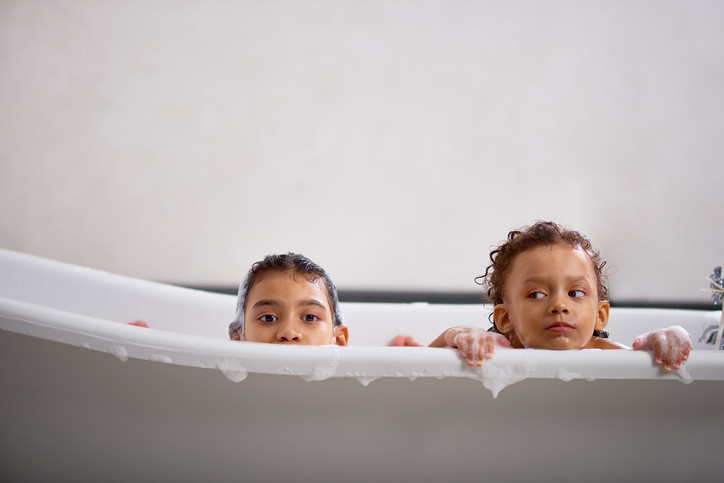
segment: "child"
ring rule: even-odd
[[[495,305],[493,310],[494,328],[489,331],[472,327],[454,327],[446,331],[430,344],[431,347],[456,347],[469,365],[481,365],[494,354],[494,347],[562,349],[626,349],[624,345],[608,340],[605,330],[610,310],[606,277],[604,270],[605,263],[586,237],[551,222],[540,222],[528,227],[510,232],[507,241],[492,251],[490,255],[491,262],[482,278],[489,297]],[[633,343],[633,350],[654,350],[654,361],[668,371],[679,368],[689,355],[691,344],[690,336],[683,328],[676,326],[640,335]]]
[[[302,255],[289,253],[281,255],[270,255],[253,265],[239,289],[235,320],[229,326],[229,339],[256,342],[301,345],[335,345],[346,346],[348,341],[348,328],[342,324],[336,288],[325,270]]]

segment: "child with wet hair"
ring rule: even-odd
[[[586,236],[552,222],[539,222],[533,225],[509,232],[507,240],[490,253],[491,262],[481,279],[489,298],[494,303],[493,316],[494,328],[487,331],[476,327],[454,327],[443,332],[430,346],[457,348],[461,357],[470,365],[481,365],[494,355],[495,346],[519,348],[539,348],[559,350],[582,349],[627,349],[624,345],[611,341],[605,331],[610,311],[605,263]],[[652,350],[655,362],[667,371],[680,368],[692,349],[690,335],[678,325],[638,336],[633,343],[633,350]]]
[[[279,255],[270,255],[252,265],[244,281],[240,284],[235,319],[229,326],[229,339],[253,342],[300,345],[335,345],[346,346],[348,341],[348,329],[342,322],[336,288],[327,272],[309,259],[300,254],[288,253]]]

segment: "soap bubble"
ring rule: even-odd
[[[115,345],[110,347],[109,352],[115,356],[120,360],[123,362],[127,361],[129,357],[127,350],[122,346],[118,345]]]
[[[568,371],[563,368],[559,368],[556,374],[556,378],[563,381],[568,382],[574,379],[577,379],[583,377],[580,373]]]
[[[491,391],[494,398],[505,388],[508,386],[526,379],[534,373],[536,366],[523,359],[515,364],[506,364],[498,366],[493,362],[489,362],[479,369],[479,378],[485,388]]]
[[[378,377],[371,377],[357,376],[356,378],[359,383],[363,386],[365,387],[369,385],[372,382],[380,378]]]
[[[217,369],[219,369],[225,377],[233,382],[240,382],[244,380],[248,376],[248,372],[240,363],[233,359],[229,358],[225,358],[216,364]]]
[[[165,363],[169,363],[169,364],[173,363],[172,358],[166,355],[158,354],[153,354],[150,356],[150,360],[152,361]]]

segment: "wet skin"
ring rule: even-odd
[[[304,275],[285,272],[273,272],[264,275],[251,289],[247,297],[246,304],[243,340],[253,342],[301,345],[322,345],[333,344],[346,346],[348,337],[347,328],[343,325],[335,327],[330,303],[322,280],[309,281]]]
[[[529,249],[516,256],[504,287],[503,302],[494,308],[496,324],[501,332],[510,335],[514,347],[540,348],[562,350],[592,348],[607,348],[610,342],[592,337],[594,329],[601,330],[607,325],[610,307],[608,301],[598,301],[597,282],[592,261],[583,249],[563,244],[555,244]]]

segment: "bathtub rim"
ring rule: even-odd
[[[235,297],[196,290],[110,273],[26,254],[0,249],[0,262],[12,275],[3,282],[7,290],[0,299],[0,329],[112,354],[122,360],[132,358],[179,365],[219,370],[231,380],[241,381],[250,373],[296,375],[308,380],[321,380],[333,377],[354,377],[364,384],[381,377],[456,377],[477,379],[493,390],[526,378],[589,379],[633,379],[724,380],[724,352],[695,350],[681,370],[667,373],[654,364],[650,353],[637,351],[586,351],[501,350],[481,368],[470,368],[461,361],[453,349],[353,345],[349,347],[324,346],[320,347],[298,346],[293,347],[231,341],[225,338],[226,314],[235,304]],[[104,311],[79,313],[56,291],[59,284],[72,287],[73,292],[102,308],[112,293],[115,306],[126,308],[130,304],[153,302],[156,309],[164,311],[194,311],[194,317],[207,317],[211,309],[223,324],[222,331],[215,324],[212,338],[207,330],[190,332],[177,325],[177,312],[164,313],[165,322],[154,328],[129,327],[125,315],[113,314],[112,321]],[[381,306],[405,317],[409,310],[424,306],[426,312],[440,311],[440,305],[424,303],[398,304],[343,302],[345,306],[358,306],[366,317],[374,317]],[[643,310],[652,315],[656,309],[615,308],[620,313]],[[461,306],[445,305],[444,310],[457,310]],[[476,311],[483,315],[487,308],[481,304]],[[704,316],[713,318],[718,311],[707,312]],[[43,290],[36,300],[39,282]],[[659,309],[670,315],[674,309]],[[177,307],[179,301],[184,301],[184,308]]]
[[[602,351],[598,350],[551,351],[531,349],[498,350],[495,356],[481,368],[468,368],[459,358],[456,350],[422,347],[350,346],[286,346],[236,341],[134,326],[46,307],[0,296],[0,329],[111,354],[122,360],[133,358],[193,367],[219,370],[232,380],[242,380],[249,373],[296,375],[309,380],[321,380],[331,377],[354,377],[364,383],[382,377],[461,377],[481,380],[494,379],[511,383],[528,378],[559,379],[672,379],[687,382],[694,380],[724,380],[724,351],[694,350],[681,370],[667,373],[654,364],[650,352],[623,350]]]

